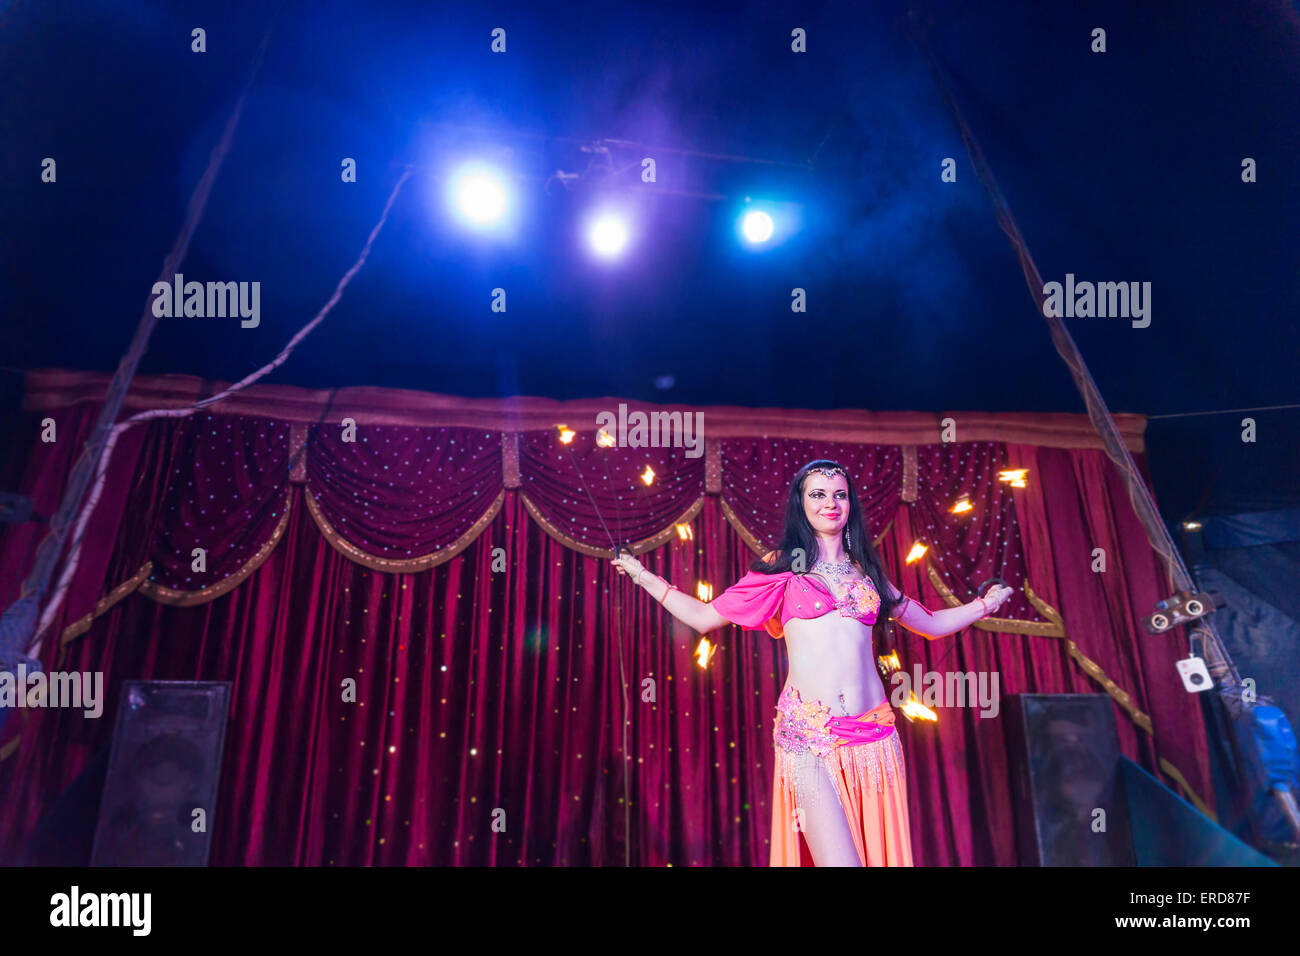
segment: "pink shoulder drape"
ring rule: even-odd
[[[780,617],[787,585],[793,576],[793,572],[766,573],[751,571],[713,600],[711,606],[730,622],[751,630],[765,630],[775,638],[782,638],[784,633]]]

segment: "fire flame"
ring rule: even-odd
[[[1009,484],[1013,487],[1022,488],[1027,487],[1026,480],[1028,469],[1007,469],[999,472],[999,480]]]
[[[909,698],[902,706],[902,710],[905,716],[912,720],[920,720],[932,722],[937,722],[937,714],[932,710],[918,701],[914,692],[909,692]]]
[[[879,668],[882,675],[886,677],[890,674],[900,669],[901,664],[896,651],[892,651],[887,655],[879,655],[877,659]]]
[[[917,562],[928,550],[928,547],[923,544],[918,540],[912,546],[904,562],[910,564]]]
[[[710,642],[707,638],[702,637],[699,644],[696,649],[695,654],[699,667],[703,669],[707,667],[709,662],[717,651],[717,647]]]

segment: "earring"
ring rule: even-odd
[[[851,533],[846,529],[845,536],[845,545],[846,549],[851,548]]]

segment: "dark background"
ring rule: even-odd
[[[246,331],[230,320],[163,320],[140,370],[236,380],[271,358],[321,307],[358,254],[405,162],[418,164],[368,262],[327,320],[268,381],[313,387],[376,385],[467,395],[619,396],[655,402],[820,408],[1083,412],[925,62],[904,29],[907,3],[557,5],[528,3],[57,3],[20,0],[0,12],[0,87],[3,397],[12,410],[25,368],[115,368],[269,24],[275,29],[234,142],[182,270],[190,279],[262,282],[262,325]],[[1151,281],[1154,319],[1145,330],[1119,318],[1066,320],[1112,410],[1158,416],[1296,402],[1300,20],[1294,3],[1013,3],[978,6],[940,0],[912,3],[1046,280]],[[1240,442],[1242,413],[1152,420],[1147,437],[1158,498],[1167,518],[1300,505],[1299,428],[1295,410],[1256,413],[1258,442]],[[513,244],[470,239],[441,211],[439,185],[451,161],[486,149],[511,164],[522,218]],[[581,216],[606,195],[638,202],[638,233],[629,256],[615,266],[594,264],[581,245]],[[741,251],[732,230],[745,196],[789,203],[800,231],[760,256]],[[580,146],[607,137],[650,145],[612,152],[609,175]],[[657,157],[658,184],[639,183],[640,156]],[[808,53],[789,52],[792,27],[808,30]],[[790,312],[790,289],[808,289],[808,313]],[[668,149],[771,160],[784,165],[704,158]],[[340,182],[342,157],[357,158],[359,182]],[[507,54],[489,52],[490,30],[507,29]],[[508,291],[508,313],[489,311],[491,288]],[[191,28],[206,28],[208,53],[190,52]],[[40,182],[40,161],[57,159],[58,184]],[[958,183],[939,181],[942,158],[957,159]],[[1090,53],[1092,28],[1106,28],[1108,53]],[[1258,161],[1258,183],[1240,182],[1244,156]],[[558,170],[584,174],[571,188],[547,180]]]

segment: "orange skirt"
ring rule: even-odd
[[[893,710],[887,701],[857,717],[829,719],[828,709],[816,701],[802,702],[791,688],[781,696],[793,695],[789,705],[798,707],[793,711],[779,709],[776,732],[773,811],[770,866],[815,866],[812,855],[801,829],[802,814],[797,794],[798,774],[820,766],[825,768],[846,818],[862,866],[912,866],[905,768]],[[852,721],[887,730],[887,735],[867,743],[851,743],[841,734],[827,729],[835,723],[843,727]],[[818,751],[826,748],[815,744],[834,740],[828,753],[792,753],[781,742],[801,748],[810,740]],[[800,733],[796,726],[815,729],[809,734]]]

